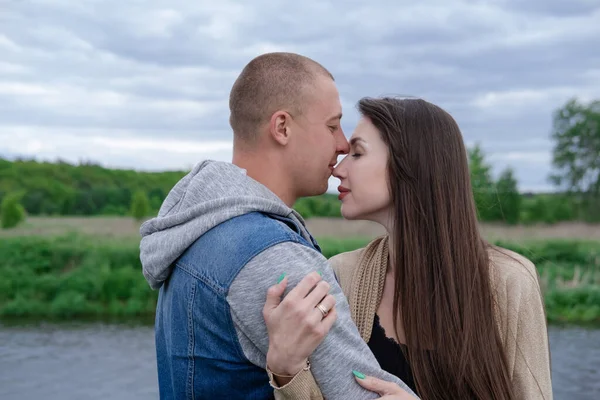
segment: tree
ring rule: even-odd
[[[581,200],[588,218],[594,220],[600,219],[600,101],[594,101],[587,104],[580,103],[576,99],[572,99],[561,108],[554,112],[553,119],[552,138],[555,142],[552,162],[555,172],[550,176],[550,180],[558,187],[578,196]]]
[[[476,144],[473,148],[468,151],[471,182],[474,198],[480,220],[488,220],[493,219],[494,189],[494,184],[491,175],[491,166],[485,162],[484,155],[479,144]]]
[[[514,176],[514,172],[511,168],[507,168],[501,175],[496,185],[497,193],[499,201],[501,216],[505,223],[516,224],[519,222],[521,210],[521,195],[518,190],[517,182]]]
[[[150,213],[150,203],[147,195],[144,191],[138,190],[140,191],[136,191],[133,197],[131,207],[131,213],[134,218],[139,221],[143,219]]]
[[[25,219],[25,211],[23,207],[20,203],[20,200],[22,196],[20,193],[9,193],[4,197],[0,206],[0,221],[3,229],[7,229],[15,227]]]

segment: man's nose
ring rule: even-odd
[[[348,141],[345,136],[341,127],[338,131],[337,148],[337,152],[340,154],[348,154],[350,150],[350,146]]]

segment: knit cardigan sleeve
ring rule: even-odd
[[[296,375],[289,383],[284,386],[274,388],[274,396],[276,400],[322,400],[324,399],[319,387],[314,377],[310,371],[303,371]]]
[[[496,299],[496,309],[501,337],[504,347],[514,391],[517,399],[543,399],[548,400],[553,398],[551,380],[549,344],[544,304],[536,269],[532,262],[516,253],[510,252],[504,249],[490,251],[492,282]]]

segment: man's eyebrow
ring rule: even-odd
[[[366,143],[365,140],[360,137],[355,137],[351,139],[349,143],[350,143],[350,146],[352,146],[356,144],[357,142],[361,141],[365,143]]]
[[[342,118],[342,113],[340,113],[334,116],[329,118],[328,121],[328,122],[334,120],[341,120]]]

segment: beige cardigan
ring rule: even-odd
[[[552,399],[550,360],[545,312],[536,269],[532,262],[516,253],[501,248],[502,253],[492,249],[489,253],[491,265],[491,279],[494,292],[499,331],[506,351],[512,381],[517,399]],[[375,271],[367,271],[364,267],[366,263],[359,262],[365,248],[350,252],[342,253],[331,258],[330,262],[339,280],[340,285],[349,302],[353,320],[357,325],[363,339],[368,342],[370,338],[372,323],[381,299],[381,286],[385,278],[385,270]],[[298,373],[290,383],[275,390],[275,399],[323,399],[313,375],[309,371]]]

